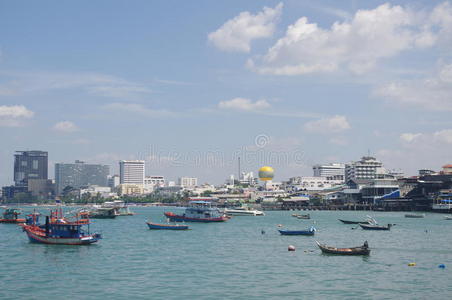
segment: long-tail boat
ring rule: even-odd
[[[317,244],[323,253],[331,254],[344,255],[369,255],[370,253],[370,249],[369,249],[367,241],[366,240],[362,246],[347,248],[338,248],[329,246],[322,244],[320,244],[317,240],[316,242]]]

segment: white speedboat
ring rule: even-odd
[[[252,209],[245,207],[238,207],[234,208],[227,208],[226,207],[225,212],[227,215],[238,216],[263,216],[265,215],[264,212],[258,210]]]
[[[445,220],[452,220],[452,215],[447,215],[443,217]]]

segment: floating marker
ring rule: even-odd
[[[281,227],[282,227],[282,224],[279,224],[276,226]]]
[[[408,266],[416,266],[416,263],[414,262],[410,263],[408,263]]]
[[[295,251],[295,246],[291,245],[288,246],[288,251]]]
[[[447,267],[443,264],[439,264],[441,265],[438,265],[438,268],[444,269]]]

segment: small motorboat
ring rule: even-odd
[[[300,219],[310,219],[310,214],[305,214],[307,215],[298,215],[297,218]]]
[[[366,224],[360,223],[359,225],[362,229],[367,230],[390,230],[393,224],[388,224],[385,226],[383,226],[375,224]]]
[[[332,247],[322,244],[321,244],[317,241],[316,240],[317,246],[321,249],[322,253],[330,254],[343,255],[369,255],[370,253],[370,249],[369,249],[367,241],[366,240],[362,246],[347,248],[340,248]]]
[[[443,217],[445,220],[452,220],[452,216],[447,216],[447,215]]]
[[[173,224],[160,224],[156,223],[146,222],[147,226],[148,224],[149,229],[156,230],[185,230],[189,229],[189,226],[187,225]]]
[[[306,230],[277,230],[279,231],[281,235],[304,235],[313,236],[316,230],[313,226],[310,229]]]
[[[425,214],[415,214],[409,213],[411,214],[405,214],[405,218],[424,218],[425,216]]]
[[[363,221],[352,221],[339,219],[339,221],[340,221],[345,224],[370,224],[370,221],[369,220]]]

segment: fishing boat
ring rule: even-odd
[[[156,230],[185,230],[189,229],[189,227],[188,225],[170,224],[164,224],[152,223],[148,221],[148,222],[145,223],[148,225],[149,229]]]
[[[307,230],[277,230],[279,231],[281,235],[304,235],[313,236],[316,230],[312,225],[311,228]]]
[[[297,218],[300,219],[310,219],[310,214],[307,214],[303,215],[298,215]]]
[[[370,249],[369,249],[367,241],[366,240],[362,246],[347,248],[338,248],[329,246],[322,244],[321,244],[317,241],[316,240],[317,246],[321,249],[322,253],[330,254],[343,255],[369,255],[370,253]]]
[[[131,216],[135,215],[135,213],[131,211],[124,201],[120,200],[116,200],[114,201],[108,201],[104,203],[101,207],[104,208],[114,208],[117,216]]]
[[[172,212],[165,212],[164,215],[168,218],[170,222],[180,222],[184,221],[191,222],[203,222],[207,223],[214,222],[223,222],[228,220],[232,217],[226,215],[225,213],[221,211],[217,208],[212,206],[211,202],[207,201],[189,201],[189,207],[185,208],[185,213],[181,215],[178,215]]]
[[[340,221],[345,224],[370,224],[370,221],[369,220],[363,221],[353,221],[338,219]]]
[[[115,208],[107,208],[99,207],[101,208],[96,208],[94,209],[89,211],[89,216],[90,218],[99,219],[109,219],[116,218],[116,216],[118,216],[117,212]]]
[[[382,226],[377,224],[364,224],[360,223],[359,225],[362,229],[367,230],[390,230],[390,229],[392,226],[392,224],[387,224],[386,226]]]
[[[232,216],[263,216],[265,215],[264,212],[258,210],[252,209],[251,209],[248,207],[237,207],[233,208],[227,208],[224,210],[225,214]]]
[[[2,216],[4,216],[0,219],[0,223],[25,223],[26,220],[23,218],[19,218],[20,214],[21,214],[21,210],[17,208],[8,208],[3,212]]]
[[[79,221],[78,219],[72,220],[63,216],[61,208],[51,212],[50,216],[46,216],[46,220],[44,225],[40,225],[37,218],[33,218],[33,222],[30,224],[22,224],[23,231],[25,231],[31,243],[53,244],[58,245],[86,245],[98,242],[102,238],[101,235],[96,233],[90,235],[89,228],[89,223]],[[88,225],[87,230],[82,229],[83,225]]]
[[[411,214],[406,214],[404,215],[406,219],[407,218],[424,218],[425,216],[425,214],[415,214],[409,213]]]

